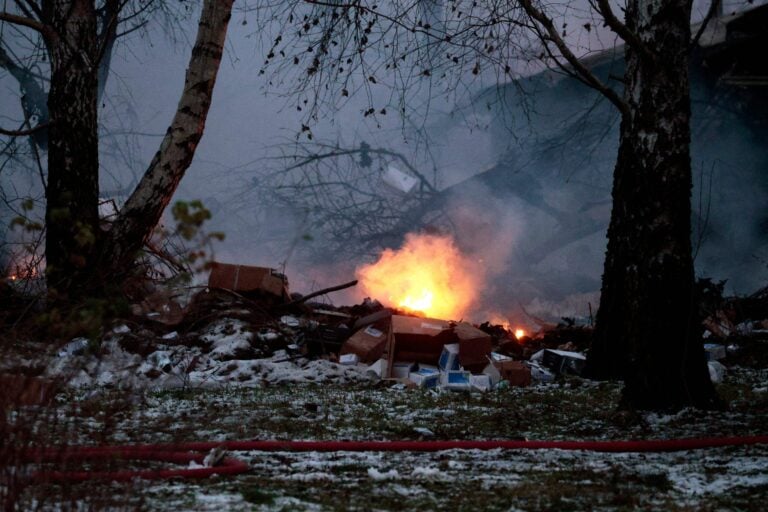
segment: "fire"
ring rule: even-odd
[[[400,308],[422,313],[431,317],[449,319],[462,319],[474,302],[483,279],[474,261],[461,253],[450,236],[408,234],[402,247],[398,250],[385,249],[375,263],[358,267],[356,273],[362,289],[366,294]]]
[[[521,328],[513,328],[511,323],[506,317],[501,315],[497,313],[491,313],[489,320],[491,324],[498,325],[502,326],[505,330],[513,334],[517,340],[521,340],[527,334],[525,330]]]

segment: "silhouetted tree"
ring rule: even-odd
[[[221,57],[233,0],[206,0],[203,5],[197,37],[192,52],[176,114],[156,154],[138,185],[107,233],[101,229],[98,214],[99,192],[98,111],[97,106],[100,90],[99,67],[114,40],[114,33],[120,14],[126,3],[108,0],[98,7],[95,0],[23,0],[15,3],[19,12],[0,12],[0,22],[31,30],[41,35],[50,65],[50,88],[47,94],[47,121],[33,128],[21,131],[3,130],[6,134],[21,135],[47,129],[46,244],[46,279],[52,296],[78,298],[100,291],[124,277],[145,240],[149,237],[190,163],[202,134]]]

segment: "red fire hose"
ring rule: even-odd
[[[460,441],[253,441],[193,442],[189,443],[148,445],[48,448],[29,452],[23,460],[28,463],[84,461],[117,461],[124,460],[169,462],[179,464],[202,463],[206,452],[216,448],[237,451],[333,452],[344,451],[432,452],[457,449],[489,450],[494,449],[552,449],[606,452],[667,452],[733,446],[768,444],[768,436],[752,436],[748,437],[731,437],[628,441],[506,441],[502,440]],[[57,471],[46,471],[33,474],[31,479],[35,482],[79,482],[90,480],[130,481],[136,478],[150,480],[165,479],[177,477],[190,478],[202,478],[214,475],[233,475],[249,471],[249,464],[234,458],[224,458],[218,465],[211,467],[154,470],[88,471],[67,472]]]

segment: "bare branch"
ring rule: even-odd
[[[30,0],[15,0],[17,7],[23,12],[25,16],[31,19],[42,19],[42,12],[39,6]]]
[[[587,85],[594,88],[602,94],[617,107],[624,117],[629,114],[629,107],[625,101],[612,89],[606,85],[587,68],[570,49],[557,30],[551,18],[535,7],[531,0],[520,0],[520,4],[528,15],[536,22],[544,28],[546,33],[542,35],[545,41],[550,41],[555,45],[562,56]],[[555,61],[558,65],[562,65],[556,58]]]
[[[590,0],[594,8],[603,18],[607,26],[617,34],[628,45],[646,57],[650,57],[651,53],[647,46],[638,38],[636,34],[632,31],[616,17],[612,10],[608,0]],[[596,5],[592,2],[596,1]]]
[[[306,302],[311,299],[322,295],[352,287],[358,284],[358,280],[354,280],[343,284],[330,287],[319,290],[283,305],[285,307],[294,306]]]
[[[708,11],[701,23],[700,27],[691,41],[690,48],[695,47],[698,43],[709,24],[712,19],[716,16],[720,8],[721,4],[721,0],[712,0]]]
[[[56,32],[49,26],[31,18],[15,15],[4,11],[0,13],[0,21],[5,21],[17,25],[26,27],[34,30],[40,33],[46,40],[54,40],[57,36]]]
[[[0,127],[0,135],[4,135],[14,137],[23,136],[27,136],[35,133],[41,130],[45,129],[52,123],[46,122],[38,125],[29,129],[13,130],[7,130]]]

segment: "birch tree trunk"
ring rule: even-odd
[[[203,6],[196,40],[192,52],[183,90],[175,116],[158,150],[143,177],[120,212],[110,231],[103,250],[100,265],[102,273],[112,279],[124,277],[140,249],[150,236],[191,162],[198,144],[202,136],[222,55],[233,0],[205,0]]]
[[[42,5],[54,34],[46,40],[51,61],[51,84],[48,96],[48,110],[50,115],[46,220],[46,270],[48,286],[54,295],[78,296],[90,285],[99,233],[98,224],[98,175],[99,169],[97,124],[97,67],[96,16],[92,0],[49,0]]]
[[[628,0],[625,24],[648,51],[639,51],[635,45],[627,44],[624,100],[629,107],[622,117],[618,158],[614,172],[613,199],[601,299],[593,345],[588,361],[588,369],[594,377],[625,379],[623,402],[630,407],[646,409],[674,409],[686,406],[710,407],[715,403],[716,396],[708,375],[701,339],[701,322],[698,316],[690,236],[692,174],[689,151],[690,139],[689,55],[691,2],[687,0]]]

